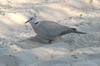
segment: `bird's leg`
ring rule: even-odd
[[[50,43],[54,40],[49,40],[48,43]]]

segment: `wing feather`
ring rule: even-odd
[[[67,26],[62,25],[55,22],[49,21],[41,21],[40,26],[39,24],[40,30],[43,34],[44,34],[49,37],[55,37],[60,35],[69,29]]]

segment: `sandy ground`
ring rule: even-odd
[[[0,66],[100,66],[100,0],[1,0],[3,1],[0,0]],[[58,22],[67,26],[74,27],[81,31],[88,33],[84,35],[74,34],[68,34],[61,37],[56,40],[51,44],[47,44],[45,40],[39,39],[41,38],[36,37],[36,34],[32,29],[30,25],[31,24],[24,24],[28,17],[33,15],[36,14],[39,20],[50,20]]]

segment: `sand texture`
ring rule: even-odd
[[[100,0],[0,0],[0,66],[100,66]],[[28,18],[29,16],[36,15],[39,20],[49,20],[57,22],[65,25],[71,27],[76,28],[80,31],[86,32],[88,34],[70,34],[64,35],[52,42],[52,44],[48,44],[47,41],[40,38],[36,36],[36,34],[32,28],[30,24],[25,24],[25,22]]]

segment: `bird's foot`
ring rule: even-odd
[[[51,44],[53,40],[50,40],[47,42]]]

